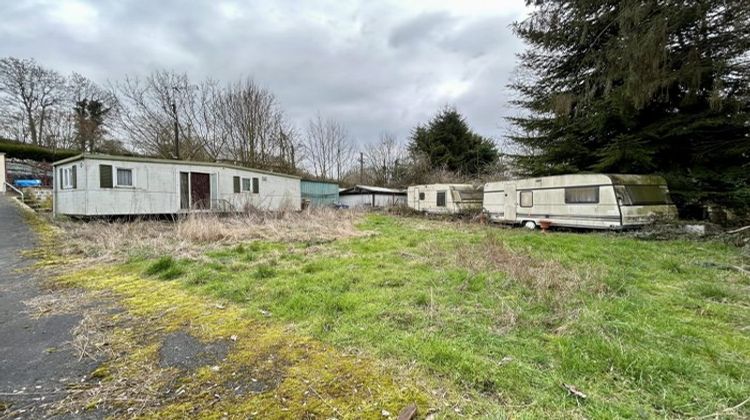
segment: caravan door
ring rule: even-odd
[[[509,183],[505,185],[504,191],[505,195],[504,206],[504,221],[515,223],[516,222],[517,200],[517,195],[516,188],[515,184]]]

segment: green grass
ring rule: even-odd
[[[706,262],[737,265],[742,257],[736,249],[717,243],[681,241],[645,242],[614,234],[542,233],[474,226],[470,227],[372,215],[359,227],[376,235],[317,245],[314,252],[306,252],[311,244],[250,243],[209,253],[210,263],[168,259],[132,263],[150,275],[181,279],[189,289],[238,302],[255,314],[271,312],[271,322],[293,324],[297,330],[343,348],[355,348],[405,367],[413,363],[428,376],[447,381],[471,398],[464,414],[571,417],[630,417],[707,415],[735,405],[750,397],[750,280],[738,273],[709,267]],[[584,400],[575,399],[562,386],[569,383],[589,396]],[[729,415],[750,416],[747,405]]]

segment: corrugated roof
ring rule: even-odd
[[[395,194],[406,194],[406,190],[372,186],[362,185],[356,185],[353,187],[340,190],[340,194],[372,193]]]
[[[213,162],[207,162],[150,158],[123,156],[100,154],[93,154],[85,153],[64,159],[53,163],[53,167],[63,164],[85,159],[95,159],[121,161],[134,162],[139,162],[165,164],[178,164],[202,166],[209,166],[233,169],[249,171],[296,179],[300,179],[300,177],[288,174],[228,164]]]

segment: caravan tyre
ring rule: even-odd
[[[533,221],[528,221],[524,222],[524,227],[528,229],[532,230],[536,229],[537,224]]]

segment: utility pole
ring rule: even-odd
[[[360,152],[360,184],[363,184],[364,174],[364,163],[363,152]]]
[[[180,159],[179,138],[179,124],[176,103],[176,95],[179,90],[178,86],[173,86],[174,94],[172,100],[172,110],[174,117],[174,149],[175,157],[178,161]]]

